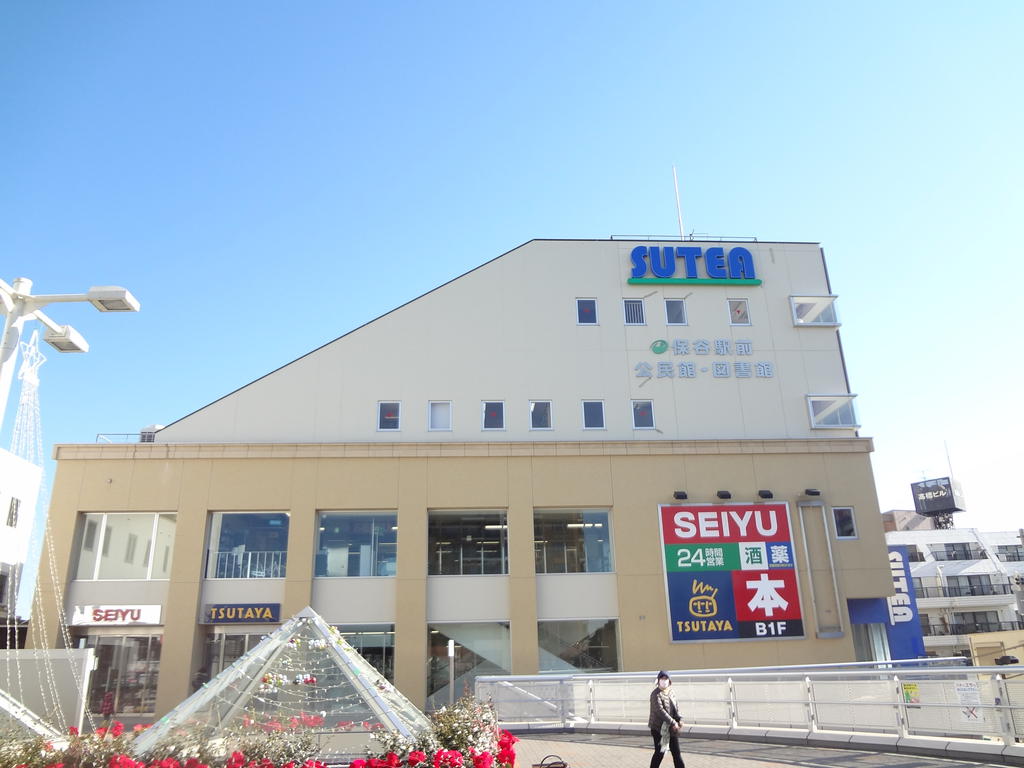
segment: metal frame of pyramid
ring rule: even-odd
[[[155,754],[162,743],[172,740],[183,729],[217,740],[239,729],[258,728],[269,731],[308,727],[319,743],[322,758],[365,755],[373,731],[383,728],[410,739],[431,727],[427,718],[309,606],[289,620],[157,722],[135,741],[135,750],[139,755]]]
[[[61,740],[63,737],[40,717],[20,703],[7,691],[0,689],[0,734],[6,738],[15,737],[29,738],[35,736],[41,736],[49,740]]]

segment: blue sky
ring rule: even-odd
[[[587,2],[436,3],[100,2],[4,3],[0,15],[0,278],[30,277],[37,293],[79,292],[94,284],[125,284],[144,304],[140,315],[99,315],[86,305],[53,306],[50,316],[79,328],[92,345],[88,355],[48,355],[40,385],[45,446],[166,424],[420,294],[534,237],[585,238],[677,232],[670,167],[678,166],[686,232],[823,242],[843,324],[842,338],[863,432],[877,441],[874,462],[881,508],[910,507],[910,482],[947,473],[947,453],[969,503],[959,525],[1006,531],[1024,522],[1011,498],[1022,455],[1020,323],[1013,286],[1019,273],[1024,63],[1020,51],[1024,6],[1021,2]],[[0,437],[8,446],[16,389]]]

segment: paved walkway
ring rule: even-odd
[[[809,766],[817,768],[979,768],[998,764],[869,751],[769,744],[740,741],[683,738],[679,740],[686,768],[790,768],[794,766]],[[647,768],[652,752],[648,739],[638,735],[604,734],[580,734],[519,735],[520,741],[515,747],[517,754],[517,768],[529,768],[540,763],[546,755],[558,755],[572,768]],[[667,752],[660,768],[672,768],[671,755]]]

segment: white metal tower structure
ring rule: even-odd
[[[39,382],[39,367],[47,361],[39,348],[39,333],[37,329],[32,334],[29,341],[20,343],[22,360],[17,376],[21,383],[19,400],[12,435],[10,451],[15,455],[40,467],[44,466],[38,392]]]

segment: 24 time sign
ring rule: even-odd
[[[763,504],[693,505],[662,505],[659,509],[671,638],[673,642],[750,638],[802,637],[804,633],[787,503]]]

